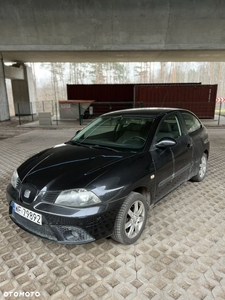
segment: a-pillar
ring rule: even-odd
[[[9,106],[8,101],[6,85],[5,78],[4,65],[3,60],[1,54],[0,55],[0,121],[2,121],[9,120],[10,118]]]

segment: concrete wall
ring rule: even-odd
[[[16,115],[20,114],[25,115],[34,114],[36,113],[35,100],[35,87],[31,68],[23,64],[16,64],[12,66],[4,66],[2,58],[1,57],[0,66],[0,121],[4,121],[10,119],[10,115],[9,108],[7,93],[5,78],[11,79],[12,92],[15,112]]]
[[[9,108],[8,101],[6,86],[5,80],[4,67],[3,61],[1,57],[0,58],[0,121],[2,121],[9,120],[10,118]]]
[[[10,79],[18,79],[23,80],[25,79],[24,74],[24,69],[22,65],[20,64],[15,64],[10,66],[4,65],[5,74],[5,78]]]
[[[182,50],[225,49],[225,1],[219,0],[137,0],[33,0],[16,1],[12,0],[0,0],[0,51],[22,51],[26,50],[58,51],[131,50]]]
[[[12,90],[14,103],[15,111],[16,115],[20,114],[23,115],[27,115],[32,114],[36,112],[36,110],[33,103],[29,103],[35,101],[35,91],[34,87],[32,71],[31,68],[23,64],[19,65],[21,66],[19,67],[23,69],[24,78],[23,80],[17,79],[12,79]]]

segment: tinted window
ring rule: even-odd
[[[179,138],[182,134],[181,127],[178,118],[175,114],[172,114],[164,119],[159,126],[159,128],[156,137],[156,142],[157,142],[163,138],[169,137],[175,139],[175,140]]]
[[[200,127],[201,129],[201,124],[199,120],[193,115],[189,113],[185,112],[182,112],[182,115],[188,131],[190,133],[199,129]]]

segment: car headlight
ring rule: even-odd
[[[101,202],[99,198],[93,193],[84,189],[73,189],[75,190],[70,190],[62,191],[59,195],[55,201],[55,204],[72,207],[79,207],[90,206]]]
[[[19,177],[17,171],[15,170],[11,178],[11,182],[12,186],[16,189],[18,182]]]

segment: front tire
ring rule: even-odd
[[[112,236],[113,239],[118,242],[129,245],[137,241],[144,230],[147,218],[148,209],[148,205],[145,199],[140,193],[132,192],[126,199],[122,205],[120,210],[116,218],[113,235]]]
[[[191,181],[197,182],[201,182],[205,178],[207,169],[208,162],[208,158],[206,154],[204,152],[203,154],[200,161],[199,169],[197,175],[195,175],[195,176],[191,178]]]

